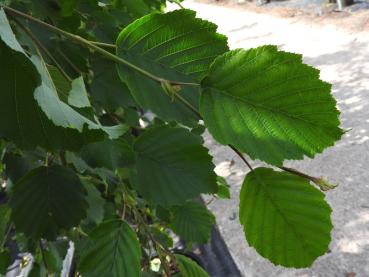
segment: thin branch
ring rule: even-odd
[[[177,93],[176,93],[173,95],[177,98],[193,112],[199,119],[199,120],[203,118],[201,116],[200,114],[194,106],[184,98]]]
[[[227,145],[243,160],[243,161],[252,172],[253,170],[253,168],[247,160],[243,155],[238,149],[231,145]]]
[[[216,198],[213,196],[209,201],[205,203],[205,206],[207,206],[211,204]],[[204,202],[204,201],[203,200],[203,202]]]
[[[154,247],[163,266],[166,276],[171,276],[170,267],[167,263],[166,259],[166,255],[170,256],[171,257],[173,262],[175,262],[175,256],[168,250],[159,242],[154,238],[148,226],[137,208],[133,206],[132,211],[135,217],[138,221],[140,221],[141,225],[144,229],[145,232],[149,238],[152,242]]]
[[[13,223],[11,223],[8,227],[7,231],[1,243],[0,248],[0,249],[4,247],[7,241],[13,227]]]
[[[185,9],[185,8],[180,2],[176,2],[176,3],[181,9]]]
[[[107,43],[99,42],[89,40],[89,42],[97,46],[109,48],[111,48],[115,49],[116,47],[116,45],[115,44],[111,44]]]
[[[40,25],[48,29],[53,32],[57,33],[95,51],[116,62],[124,65],[159,83],[165,82],[173,85],[196,86],[200,85],[197,83],[184,82],[176,81],[166,80],[155,75],[133,64],[128,61],[117,56],[107,51],[86,39],[77,35],[70,33],[56,27],[22,12],[9,7],[2,6],[6,13],[8,14],[22,17]]]
[[[186,9],[185,8],[181,3],[180,1],[172,0],[173,1],[169,1],[177,5],[182,9]]]
[[[32,41],[36,47],[40,49],[47,55],[57,68],[60,72],[64,78],[70,82],[72,82],[72,80],[63,69],[53,56],[48,50],[29,29],[24,26],[20,21],[13,17],[12,16],[13,21],[21,28]]]
[[[285,171],[293,174],[304,178],[309,180],[313,181],[317,178],[308,175],[299,171],[295,169],[282,166],[280,167],[279,168]]]
[[[285,171],[301,177],[306,179],[312,182],[318,186],[323,191],[334,189],[338,185],[331,184],[322,178],[314,177],[301,172],[295,169],[282,166],[283,167],[278,167],[281,169]]]

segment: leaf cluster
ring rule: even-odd
[[[164,12],[166,0],[66,1],[49,0],[45,1],[1,1],[0,20],[0,79],[2,87],[0,94],[0,180],[2,185],[0,195],[0,274],[5,274],[11,262],[10,246],[16,244],[19,251],[31,253],[34,259],[30,276],[60,275],[63,269],[84,276],[209,276],[198,264],[176,249],[172,236],[178,236],[190,246],[194,243],[207,243],[216,220],[201,200],[204,193],[222,202],[231,197],[226,180],[215,174],[212,158],[204,144],[203,136],[206,129],[220,144],[229,146],[245,163],[247,172],[240,195],[240,218],[248,243],[271,262],[288,267],[307,267],[327,251],[332,227],[330,216],[331,210],[321,191],[312,184],[332,188],[326,181],[283,166],[285,160],[312,157],[336,142],[344,132],[339,127],[339,113],[331,93],[331,85],[319,79],[319,71],[303,63],[301,55],[281,51],[270,45],[249,49],[229,50],[226,36],[217,33],[217,25],[197,17],[195,12],[181,8],[172,12]],[[265,167],[253,168],[244,155],[266,163]],[[75,251],[70,265],[65,257],[71,249]]]

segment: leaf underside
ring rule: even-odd
[[[30,60],[17,41],[6,18],[5,14],[1,9],[0,14],[0,60],[2,65],[0,69],[0,81],[3,88],[0,93],[2,98],[0,102],[0,109],[4,116],[0,117],[0,137],[12,140],[19,146],[29,149],[41,146],[47,149],[66,149],[75,150],[81,147],[84,143],[103,139],[104,135],[108,134],[112,137],[117,137],[125,131],[123,126],[103,127],[89,120],[81,115],[59,99],[54,85],[45,65],[38,57],[33,56]]]

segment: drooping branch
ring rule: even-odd
[[[167,80],[157,76],[135,65],[126,60],[121,58],[98,46],[102,43],[95,43],[88,40],[82,37],[68,32],[47,23],[34,17],[14,9],[9,7],[1,6],[7,14],[11,16],[18,16],[40,25],[55,33],[59,34],[79,44],[97,52],[98,53],[118,63],[126,66],[157,82],[160,83],[166,82],[172,85],[189,86],[199,86],[199,83],[180,82],[180,81]]]

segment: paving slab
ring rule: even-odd
[[[356,276],[369,276],[369,33],[365,30],[361,32],[347,32],[332,24],[320,25],[296,18],[282,18],[264,14],[189,1],[185,1],[183,5],[197,11],[199,16],[218,24],[220,32],[228,36],[230,48],[251,48],[266,44],[278,45],[280,49],[303,54],[305,62],[321,69],[321,79],[333,83],[333,93],[337,100],[341,115],[342,128],[351,129],[334,147],[328,149],[311,160],[286,162],[285,165],[301,170],[315,176],[324,176],[330,181],[340,185],[335,189],[326,193],[326,198],[333,209],[332,219],[335,227],[332,233],[333,240],[330,246],[330,252],[319,258],[310,269],[288,269],[274,265],[258,255],[254,249],[248,246],[238,219],[238,196],[243,179],[248,170],[236,155],[228,148],[217,144],[208,133],[206,137],[206,144],[210,149],[217,167],[217,172],[226,178],[231,187],[232,200],[216,200],[208,206],[215,213],[220,230],[237,265],[244,276]],[[253,162],[254,166],[262,165],[262,162]]]

